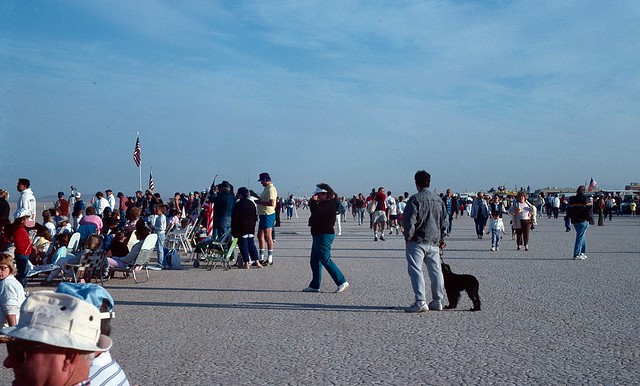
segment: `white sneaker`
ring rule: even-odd
[[[495,251],[499,251],[499,248],[497,247],[496,246]]]
[[[496,251],[496,248],[495,247],[491,247],[491,251]]]
[[[344,283],[338,286],[335,292],[338,293],[340,293],[344,291],[349,287],[349,283],[345,281]]]

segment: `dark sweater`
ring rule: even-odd
[[[309,221],[310,230],[312,235],[329,234],[334,234],[334,226],[336,219],[336,201],[332,199],[320,201],[313,200],[309,201],[309,206],[311,214]]]
[[[243,198],[234,205],[231,217],[231,228],[233,237],[241,237],[247,234],[254,234],[257,220],[256,205],[248,199]]]

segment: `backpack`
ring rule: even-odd
[[[180,253],[179,251],[175,249],[170,249],[172,250],[169,250],[165,257],[166,261],[169,266],[171,270],[177,270],[181,269],[181,262]]]
[[[375,200],[371,200],[367,202],[367,207],[366,205],[367,211],[368,213],[372,214],[376,211],[377,205],[377,201]]]

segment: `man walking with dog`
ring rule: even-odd
[[[402,220],[403,232],[406,244],[406,257],[408,265],[408,271],[415,297],[415,303],[404,311],[411,313],[417,313],[432,310],[439,311],[443,309],[442,303],[444,295],[444,280],[440,263],[439,250],[445,246],[443,239],[446,231],[445,218],[445,204],[441,198],[430,191],[430,174],[423,170],[419,170],[414,177],[418,192],[409,198],[404,211]],[[423,263],[426,264],[431,284],[431,300],[427,305],[425,282],[423,271]]]

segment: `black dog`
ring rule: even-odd
[[[457,306],[461,291],[465,290],[469,297],[473,303],[473,307],[470,311],[481,311],[481,304],[479,294],[479,283],[475,276],[464,274],[456,274],[452,272],[450,266],[447,264],[442,263],[441,266],[445,284],[445,288],[449,301],[449,305],[444,307],[446,309],[455,309]]]

